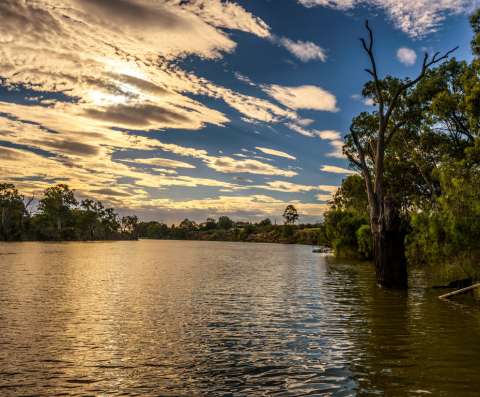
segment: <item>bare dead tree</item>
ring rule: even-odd
[[[26,199],[26,204],[25,201],[21,200],[20,201],[22,205],[22,211],[20,216],[18,228],[17,233],[17,239],[20,239],[23,232],[23,226],[25,214],[27,212],[28,214],[28,208],[32,203],[35,198],[35,194],[33,192],[32,195]]]
[[[376,149],[370,142],[371,148],[375,153],[373,181],[365,159],[365,155],[354,128],[349,128],[358,154],[358,159],[351,153],[347,151],[345,153],[351,162],[361,169],[365,178],[370,210],[370,217],[373,242],[373,251],[377,282],[382,285],[403,287],[407,287],[407,274],[404,241],[406,233],[406,226],[400,218],[397,203],[393,197],[384,197],[384,160],[385,152],[394,135],[406,124],[406,120],[394,123],[392,127],[390,123],[395,106],[403,93],[422,79],[429,67],[447,58],[457,47],[438,59],[439,51],[434,55],[430,61],[427,52],[424,58],[420,75],[397,89],[387,107],[384,102],[384,97],[382,93],[372,50],[373,46],[373,34],[366,20],[366,27],[369,32],[370,42],[368,47],[363,37],[360,39],[370,59],[372,67],[371,69],[365,69],[373,78],[378,104],[378,132]]]

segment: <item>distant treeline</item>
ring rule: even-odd
[[[297,210],[290,204],[283,214],[285,225],[274,225],[268,217],[257,223],[251,223],[231,220],[228,216],[221,216],[217,219],[209,218],[200,224],[185,218],[178,226],[152,221],[143,223],[136,215],[119,217],[113,208],[106,208],[101,202],[88,199],[77,201],[75,197],[75,190],[64,184],[58,184],[45,190],[34,212],[32,208],[35,197],[25,197],[10,183],[4,183],[0,185],[1,232],[0,239],[4,241],[56,241],[69,240],[73,241],[96,240],[136,240],[140,238],[183,240],[189,239],[227,241],[257,241],[306,244],[316,244],[322,241],[322,223],[294,225],[298,218]]]

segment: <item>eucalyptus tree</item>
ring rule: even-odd
[[[398,80],[393,81],[392,85],[398,85],[391,95],[386,95],[382,89],[382,85],[378,76],[373,51],[373,33],[366,21],[366,27],[369,32],[370,42],[368,46],[364,39],[360,39],[370,59],[372,68],[365,70],[373,77],[373,81],[378,109],[375,119],[370,118],[369,122],[377,124],[376,134],[362,143],[353,125],[350,130],[356,152],[346,149],[344,151],[351,163],[361,170],[365,179],[369,205],[371,230],[373,242],[373,255],[377,282],[382,285],[403,287],[407,287],[407,275],[404,240],[407,230],[407,225],[400,217],[398,204],[394,197],[385,195],[384,177],[385,169],[384,161],[387,148],[397,132],[408,123],[408,112],[402,112],[402,103],[406,105],[405,96],[410,88],[414,86],[424,78],[429,67],[447,58],[453,50],[438,58],[439,53],[435,54],[430,61],[427,53],[424,58],[421,71],[417,78],[402,83]],[[374,162],[371,170],[366,161],[365,148],[371,152],[371,157]]]
[[[298,220],[299,216],[297,211],[295,207],[292,204],[288,205],[284,211],[283,217],[285,220],[285,224],[288,225],[293,225]]]
[[[77,206],[78,202],[74,197],[75,189],[71,190],[67,184],[57,184],[56,186],[45,189],[44,193],[44,197],[40,200],[38,209],[46,216],[49,216],[57,220],[57,226],[60,231],[61,228],[62,220],[68,217],[71,215],[72,207]]]

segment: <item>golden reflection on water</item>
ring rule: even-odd
[[[376,288],[371,263],[341,261],[311,252],[312,247],[263,244],[181,241],[143,241],[136,242],[58,243],[0,243],[0,395],[154,395],[283,396],[306,395],[363,396],[376,394],[390,396],[412,396],[429,392],[437,396],[478,396],[478,380],[480,315],[475,307],[456,306],[436,299],[437,291],[428,288],[427,281],[418,274],[410,281],[412,287],[407,292]]]

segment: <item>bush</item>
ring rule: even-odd
[[[294,234],[294,229],[292,225],[285,225],[283,226],[282,235],[283,237],[288,238],[292,237]]]
[[[372,258],[373,252],[373,242],[371,233],[371,229],[370,225],[363,225],[356,231],[358,243],[358,252],[362,254],[367,258]]]

